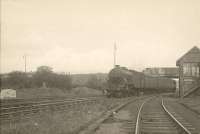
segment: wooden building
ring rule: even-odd
[[[198,89],[199,89],[200,83],[200,50],[199,48],[195,46],[179,59],[177,60],[176,64],[179,68],[179,97],[183,97]]]

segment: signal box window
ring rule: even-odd
[[[186,76],[199,77],[200,75],[200,68],[198,64],[196,63],[185,63],[183,66],[183,70],[184,76]]]

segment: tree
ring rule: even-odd
[[[28,88],[41,87],[43,84],[44,81],[47,86],[47,87],[54,88],[59,88],[65,90],[70,90],[72,86],[72,83],[70,75],[62,74],[57,74],[53,72],[51,67],[45,66],[42,66],[38,67],[36,72],[31,74],[31,76],[26,73],[18,71],[14,71],[10,73],[3,77],[3,75],[1,75],[0,84],[1,88]]]
[[[37,87],[41,87],[45,81],[46,86],[49,87],[55,88],[66,89],[64,90],[69,89],[67,90],[71,89],[71,84],[72,86],[71,77],[69,75],[61,74],[57,74],[53,72],[51,67],[45,66],[40,66],[39,68],[38,66],[36,73],[34,74],[34,78],[35,84]]]
[[[9,76],[3,79],[2,77],[2,83],[3,87],[10,88],[22,88],[29,87],[31,81],[30,80],[24,72],[18,71],[14,71],[10,73],[7,75]]]
[[[87,87],[96,89],[100,89],[104,88],[104,87],[106,83],[107,82],[105,82],[101,79],[96,76],[98,75],[91,75],[88,79],[87,84],[86,82]]]
[[[37,73],[53,73],[52,69],[53,70],[51,67],[47,66],[41,66],[37,68]]]
[[[71,89],[72,85],[71,77],[69,75],[61,74],[54,74],[54,78],[52,84],[53,87],[55,87],[66,90],[66,89],[69,90]]]
[[[41,87],[44,81],[47,85],[48,86],[50,86],[52,81],[53,81],[53,72],[51,67],[47,66],[40,66],[39,68],[38,66],[36,73],[34,75],[34,79],[36,86]]]

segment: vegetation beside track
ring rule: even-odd
[[[16,98],[25,98],[42,97],[46,97],[63,96],[77,94],[87,94],[92,95],[97,94],[101,94],[103,89],[107,88],[106,87],[107,74],[98,73],[94,74],[79,74],[59,73],[53,72],[53,68],[52,68],[48,66],[39,66],[35,72],[27,72],[27,73],[19,71],[15,71],[8,73],[4,74],[0,74],[1,79],[0,80],[0,91],[4,89],[11,89],[16,90],[17,94]]]
[[[34,98],[51,97],[60,97],[75,96],[79,97],[83,96],[92,95],[102,95],[102,92],[98,90],[93,89],[85,87],[75,87],[77,88],[72,88],[72,90],[66,91],[62,91],[61,89],[55,88],[37,88],[21,89],[17,89],[17,98],[21,98],[28,99]]]
[[[25,120],[24,119],[17,121],[12,122],[5,124],[1,124],[1,132],[5,134],[15,133],[18,134],[36,134],[34,133],[41,134],[59,134],[66,133],[70,134],[77,132],[77,130],[81,129],[84,125],[88,123],[92,120],[99,116],[104,112],[124,102],[124,99],[109,99],[105,98],[103,99],[97,103],[93,104],[77,105],[76,106],[71,108],[64,111],[48,112],[41,112],[36,115],[32,116],[29,118]]]

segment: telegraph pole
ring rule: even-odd
[[[114,60],[114,68],[116,65],[116,53],[117,47],[115,42],[114,45],[114,54],[113,52]]]
[[[27,60],[27,55],[26,54],[23,56],[24,60],[24,66],[25,72],[26,74],[26,70],[27,62],[26,64]]]

